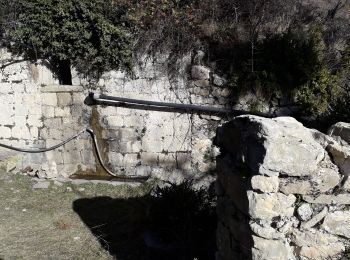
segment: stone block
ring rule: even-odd
[[[345,237],[349,239],[350,239],[350,211],[348,210],[346,211],[338,211],[330,213],[326,216],[324,220],[321,228],[332,234]]]
[[[159,156],[159,166],[166,168],[177,168],[177,166],[176,155],[173,153],[160,153]]]
[[[260,191],[266,193],[272,192],[276,192],[278,191],[279,183],[279,178],[275,176],[276,177],[270,177],[256,175],[251,178],[251,183],[253,191],[254,190]]]
[[[0,138],[2,138],[7,139],[12,137],[11,130],[11,128],[10,127],[0,126]]]
[[[302,198],[307,202],[313,204],[323,204],[342,205],[350,205],[350,194],[346,193],[344,194],[333,195],[323,194],[314,196],[308,195],[303,195]]]
[[[58,106],[63,107],[68,106],[72,104],[72,95],[69,93],[57,93],[57,102]]]
[[[192,161],[191,154],[186,152],[177,152],[175,153],[176,159],[176,168],[181,169],[187,171],[191,170],[192,169],[192,165],[191,163]]]
[[[55,110],[55,117],[69,117],[71,116],[70,107],[66,107],[62,108],[60,107],[56,107]]]
[[[44,120],[44,126],[48,128],[54,128],[58,129],[61,128],[63,123],[61,118],[47,118],[45,119]]]
[[[291,241],[296,245],[301,247],[306,246],[316,246],[327,245],[339,242],[339,238],[336,237],[325,232],[317,230],[318,229],[303,230],[293,229],[293,230],[290,237],[291,237]]]
[[[158,153],[146,152],[142,152],[141,155],[141,163],[142,165],[146,165],[153,166],[158,165]]]
[[[140,159],[139,159],[137,154],[125,154],[123,161],[123,165],[126,167],[132,166],[136,166],[140,161]]]
[[[281,193],[260,194],[252,191],[247,191],[247,195],[249,203],[249,214],[252,218],[259,219],[271,219],[274,217],[280,216],[291,217],[294,213],[294,209],[293,205],[297,198],[293,195],[289,195],[287,196]]]
[[[6,94],[13,93],[12,84],[8,83],[1,83],[0,86],[0,94]]]
[[[340,184],[341,178],[337,170],[330,168],[321,168],[314,174],[312,174],[309,180],[293,178],[285,178],[281,179],[280,184],[280,191],[286,194],[315,194],[324,193],[330,190]]]
[[[40,96],[42,96],[42,103],[43,105],[52,106],[57,106],[57,97],[56,93],[44,93]]]
[[[55,112],[55,108],[51,106],[42,106],[42,114],[44,118],[53,118],[55,117],[54,110]]]
[[[191,77],[194,79],[203,80],[210,79],[210,69],[207,68],[203,66],[196,65],[191,67]]]
[[[38,127],[42,127],[43,125],[43,120],[41,115],[29,115],[27,120],[27,124],[30,126]]]
[[[81,92],[81,93],[78,92],[74,93],[76,92],[72,93],[72,103],[75,104],[79,104],[79,105],[83,104],[86,97],[86,95],[85,94]]]
[[[106,126],[107,129],[119,129],[119,128],[124,126],[124,121],[123,117],[117,116],[104,116],[103,118],[103,122]]]
[[[143,165],[135,167],[135,171],[134,175],[139,176],[149,176],[151,173],[151,168],[150,166],[146,166]]]
[[[23,127],[26,126],[26,116],[16,116],[14,117],[15,123],[15,125],[19,127]]]
[[[31,135],[31,139],[37,139],[39,136],[39,132],[38,127],[34,126],[30,127],[29,126],[29,130]]]
[[[82,160],[80,152],[77,150],[71,150],[68,152],[64,152],[63,155],[63,162],[64,164],[68,164],[81,163]]]
[[[272,260],[291,259],[292,253],[292,249],[282,240],[269,240],[261,238],[257,236],[253,236],[254,244],[254,246],[252,250],[252,260]]]
[[[12,129],[12,137],[18,139],[31,139],[31,135],[29,130],[28,127],[24,126],[22,127],[14,126]]]
[[[61,85],[51,84],[53,85],[49,85],[43,86],[41,88],[41,92],[45,94],[57,93],[66,92],[83,92],[84,90],[82,86],[72,85]]]
[[[336,256],[345,251],[345,246],[341,243],[332,243],[334,244],[325,245],[321,245],[309,246],[301,247],[299,254],[300,259],[305,260],[310,260],[308,259],[316,260],[333,259],[337,259]]]

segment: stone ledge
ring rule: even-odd
[[[83,92],[83,87],[79,85],[47,85],[41,87],[41,92],[44,93],[52,93],[69,92]]]

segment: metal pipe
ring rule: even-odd
[[[194,112],[206,114],[212,114],[224,116],[237,116],[247,114],[251,114],[247,111],[213,107],[188,104],[184,104],[164,102],[142,100],[127,98],[104,95],[91,92],[85,100],[85,104],[90,105],[98,105],[117,106],[133,108],[147,110],[151,110],[171,112],[175,112],[186,113]],[[270,117],[272,116],[265,113],[253,113],[256,115],[266,117]]]
[[[108,169],[106,165],[104,163],[102,159],[97,140],[96,136],[93,130],[89,128],[87,128],[82,130],[75,135],[60,143],[56,145],[46,148],[41,148],[27,149],[15,147],[3,144],[0,143],[0,147],[20,152],[29,153],[41,153],[46,152],[57,149],[58,148],[71,141],[77,138],[85,132],[89,134],[92,139],[97,158],[100,164],[105,171],[112,176],[123,181],[142,182],[146,181],[150,176],[128,176],[115,173]]]

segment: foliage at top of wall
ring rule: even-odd
[[[71,84],[70,66],[74,66],[80,72],[85,75],[98,77],[102,72],[114,69],[124,69],[130,67],[130,59],[131,55],[129,38],[123,28],[111,22],[105,14],[105,10],[109,8],[114,8],[108,0],[97,0],[93,1],[85,0],[16,0],[17,5],[14,10],[16,13],[15,19],[11,21],[5,29],[5,36],[8,40],[8,47],[11,52],[15,54],[21,55],[30,60],[44,59],[49,62],[54,72],[56,73],[62,84]]]

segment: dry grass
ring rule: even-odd
[[[128,197],[135,197],[140,196],[146,192],[148,188],[147,186],[134,187],[134,188],[124,185],[116,187],[104,184],[87,184],[76,186],[66,182],[63,186],[56,186],[52,182],[49,189],[35,190],[32,189],[32,180],[24,176],[4,173],[0,173],[0,259],[114,259],[105,248],[102,247],[99,240],[103,240],[103,237],[97,237],[93,235],[90,229],[86,226],[72,207],[73,203],[79,199],[92,198],[106,196],[111,198],[124,199]],[[98,212],[93,213],[98,215]]]

